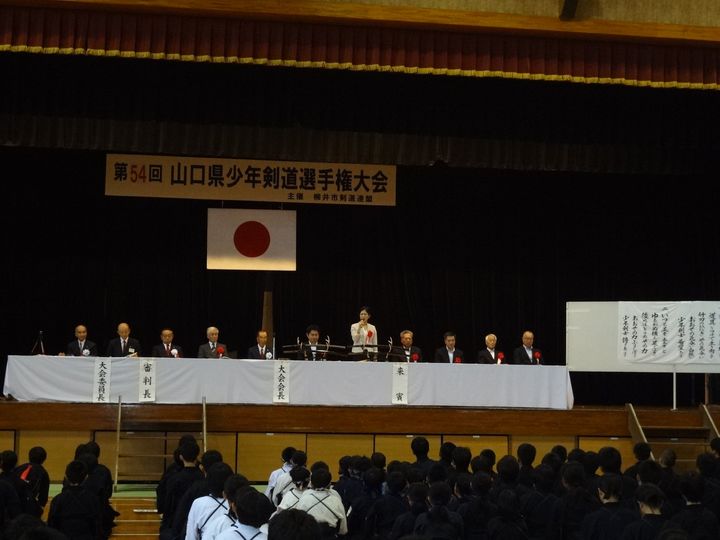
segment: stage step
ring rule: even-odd
[[[114,497],[111,502],[116,511],[121,514],[115,519],[116,526],[113,530],[111,538],[126,538],[136,540],[157,540],[159,532],[161,517],[155,510],[156,502],[154,498],[130,498]]]

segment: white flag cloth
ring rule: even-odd
[[[228,209],[208,209],[207,248],[207,269],[296,271],[296,211]]]

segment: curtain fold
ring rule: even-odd
[[[157,14],[141,14],[0,6],[0,51],[130,57],[201,62],[261,64],[297,67],[378,71],[477,77],[500,77],[641,86],[720,89],[718,70],[720,48],[716,46],[657,44],[584,40],[431,30],[335,25],[313,23],[245,20]]]

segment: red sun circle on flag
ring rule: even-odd
[[[258,257],[264,254],[267,250],[270,244],[270,234],[268,230],[262,223],[255,221],[246,221],[236,228],[233,239],[235,247],[239,253],[247,257]]]

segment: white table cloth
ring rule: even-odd
[[[565,366],[492,365],[422,363],[402,365],[408,369],[408,404],[395,406],[435,406],[570,409],[573,405],[573,395],[568,371]],[[156,358],[156,403],[176,404],[201,402],[204,395],[208,403],[273,404],[273,360],[195,359]],[[290,361],[288,383],[290,405],[363,406],[390,406],[392,402],[392,363],[350,362],[315,362]],[[92,402],[94,358],[40,356],[9,356],[4,391],[21,401]],[[128,358],[112,358],[109,403],[116,403],[121,394],[123,402],[138,403],[139,376],[138,363],[142,359]]]

